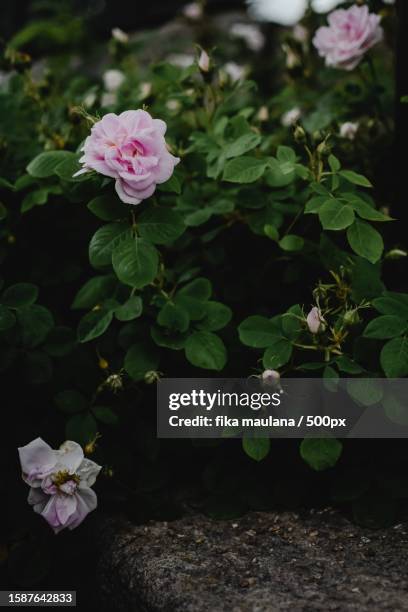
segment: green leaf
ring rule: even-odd
[[[341,176],[349,182],[360,186],[367,187],[372,187],[372,185],[370,181],[365,177],[353,171],[347,170],[342,170],[339,172],[340,176]]]
[[[187,311],[177,304],[168,301],[162,308],[158,314],[157,321],[160,325],[179,332],[184,332],[188,329],[190,322],[190,318]]]
[[[341,168],[341,164],[340,162],[334,155],[330,154],[328,158],[328,161],[331,171],[335,173],[339,171]]]
[[[221,303],[214,301],[207,301],[204,306],[206,313],[204,318],[197,324],[197,328],[201,330],[212,331],[217,331],[225,327],[230,321],[232,317],[232,312],[229,307]]]
[[[232,143],[226,145],[223,150],[226,159],[239,157],[256,147],[261,141],[261,136],[252,132],[247,133],[242,135],[236,140]]]
[[[270,224],[266,224],[264,227],[264,232],[266,236],[274,241],[278,241],[279,239],[279,234],[278,229],[274,226]]]
[[[4,189],[14,191],[15,187],[12,182],[11,182],[3,177],[0,177],[0,189]]]
[[[280,367],[288,362],[291,356],[292,352],[292,345],[290,341],[285,338],[279,338],[281,339],[276,339],[272,346],[266,349],[263,358],[263,367],[266,369],[275,369]]]
[[[113,409],[107,406],[95,406],[91,409],[93,414],[97,420],[105,424],[112,425],[116,425],[119,420],[118,416],[113,410]]]
[[[72,157],[72,152],[64,151],[52,151],[41,153],[28,164],[27,171],[33,178],[45,178],[53,176],[55,173],[56,169],[61,162]]]
[[[273,345],[278,339],[282,337],[282,329],[276,322],[261,316],[255,315],[247,318],[238,326],[239,337],[242,343],[253,348],[266,348]]]
[[[34,305],[27,306],[18,311],[17,316],[18,322],[21,327],[22,337],[22,341],[25,346],[33,348],[37,346],[43,342],[53,327],[54,323],[52,315],[49,310],[40,305],[32,304]]]
[[[176,295],[174,299],[175,304],[176,304],[186,311],[192,321],[198,321],[204,318],[206,313],[206,301],[201,299],[194,298],[187,295]]]
[[[84,447],[90,442],[94,440],[98,430],[97,422],[91,412],[87,411],[88,412],[82,412],[71,417],[66,424],[66,439],[75,441]]]
[[[179,296],[185,296],[192,297],[199,300],[207,300],[211,297],[212,291],[212,287],[210,282],[208,279],[200,277],[200,278],[195,279],[180,289],[177,294]]]
[[[365,259],[358,257],[352,269],[352,280],[351,284],[352,292],[352,299],[357,303],[358,303],[364,300],[370,300],[382,294],[385,288],[384,284],[381,279],[381,267],[380,262],[373,264]]]
[[[81,154],[75,153],[71,153],[70,155],[65,157],[55,168],[55,174],[60,178],[65,181],[71,182],[73,183],[86,181],[89,177],[89,173],[84,173],[78,176],[74,176],[78,171],[82,169],[82,165],[79,163],[79,159],[81,156]]]
[[[337,462],[342,452],[342,444],[339,440],[332,438],[305,438],[300,445],[300,453],[303,460],[313,469],[317,471],[321,471],[334,466]]]
[[[117,308],[116,307],[115,314],[116,318],[120,321],[129,321],[138,318],[142,313],[143,308],[143,304],[142,299],[138,296],[131,296],[126,302]]]
[[[319,210],[319,218],[324,230],[341,230],[346,228],[352,224],[355,218],[353,208],[348,205],[343,205],[336,199],[332,198],[324,203]]]
[[[12,328],[15,323],[15,317],[13,313],[6,307],[0,304],[0,332]]]
[[[0,221],[6,218],[8,213],[7,209],[1,201],[0,203]]]
[[[223,180],[230,182],[245,184],[248,183],[252,183],[256,181],[263,175],[269,163],[264,160],[261,160],[254,157],[247,156],[243,156],[231,160],[226,164],[223,175]]]
[[[141,215],[138,220],[137,226],[141,237],[155,244],[166,244],[174,241],[181,236],[185,229],[182,217],[175,211],[171,209],[162,207],[153,207],[145,210]]]
[[[387,342],[381,351],[380,358],[381,365],[385,373],[388,378],[401,378],[408,375],[408,339],[406,336],[401,338],[395,338]]]
[[[88,406],[88,403],[84,396],[78,391],[73,389],[68,389],[60,392],[55,395],[54,400],[59,410],[65,413],[75,413],[87,410]]]
[[[24,213],[30,210],[37,205],[42,205],[47,202],[49,193],[48,189],[38,189],[29,193],[23,198],[21,206],[21,212]]]
[[[124,368],[131,378],[136,381],[142,380],[147,372],[157,370],[159,363],[159,356],[156,348],[152,346],[146,345],[146,343],[138,343],[140,344],[135,344],[127,351],[124,362]]]
[[[312,371],[322,369],[326,367],[326,363],[312,362],[308,362],[298,366],[298,369],[308,371]]]
[[[4,292],[1,299],[1,303],[11,308],[19,308],[31,305],[35,303],[38,297],[38,287],[30,283],[18,283],[7,288]]]
[[[113,250],[112,262],[115,273],[121,282],[132,287],[141,288],[152,282],[156,276],[158,267],[159,260],[158,253],[155,247],[144,239],[136,236],[129,235]]]
[[[259,462],[263,459],[269,454],[270,450],[271,443],[269,438],[263,438],[249,437],[243,436],[242,443],[243,449],[248,456],[252,459]]]
[[[166,182],[158,185],[157,187],[159,191],[168,192],[179,194],[181,193],[181,185],[180,181],[177,176],[174,173]]]
[[[152,326],[151,331],[151,336],[154,341],[158,346],[172,349],[173,350],[179,350],[184,349],[189,333],[187,332],[181,333],[172,331],[167,328]]]
[[[364,331],[363,336],[376,339],[387,339],[397,337],[403,334],[407,330],[408,324],[404,319],[394,315],[383,315],[369,322]]]
[[[401,401],[402,398],[399,398],[389,392],[383,399],[383,404],[387,418],[391,420],[391,421],[400,425],[407,426],[408,424],[408,409],[407,405],[405,401]]]
[[[373,307],[379,312],[383,314],[393,315],[398,316],[406,320],[408,319],[408,294],[397,293],[393,292],[386,292],[383,297],[376,298],[372,302]]]
[[[327,195],[319,195],[313,197],[306,203],[305,210],[305,214],[317,214],[323,205],[323,204],[332,200],[328,200]]]
[[[110,309],[108,311],[101,307],[100,309],[92,311],[83,316],[78,325],[78,336],[79,342],[83,343],[88,342],[102,335],[110,325],[113,317],[113,313]]]
[[[199,331],[193,333],[188,339],[185,346],[185,352],[187,360],[195,366],[200,368],[219,371],[223,369],[226,363],[227,359],[226,349],[223,342],[218,336],[211,332],[203,331]]]
[[[174,301],[189,313],[190,319],[194,321],[203,319],[206,313],[206,303],[212,292],[212,287],[208,279],[202,278],[197,278],[180,289],[177,293]]]
[[[125,217],[128,211],[124,203],[119,200],[117,196],[109,195],[101,195],[103,196],[98,196],[93,199],[87,204],[87,208],[97,217],[105,221],[113,221]]]
[[[116,279],[111,275],[107,275],[103,276],[97,276],[92,278],[84,284],[82,288],[78,292],[75,297],[71,307],[73,309],[91,309],[102,302],[105,299],[111,296],[117,283]]]
[[[380,259],[384,247],[383,240],[380,234],[366,222],[357,220],[347,229],[347,237],[350,245],[354,252],[368,260],[372,263],[376,263]]]
[[[303,248],[304,244],[304,240],[302,237],[292,234],[288,234],[279,241],[279,245],[283,250],[288,251],[299,251]]]
[[[336,358],[336,363],[339,370],[346,373],[351,374],[358,374],[363,372],[363,368],[356,363],[345,355],[343,355]]]
[[[296,154],[294,150],[287,146],[281,145],[277,147],[277,152],[276,156],[279,162],[286,163],[294,164],[296,161]]]
[[[330,392],[337,392],[338,388],[339,379],[339,375],[335,369],[329,365],[326,365],[323,371],[322,378],[323,376],[323,384],[324,388]]]
[[[96,268],[107,266],[112,263],[112,255],[114,250],[120,243],[122,241],[131,239],[131,235],[129,225],[126,223],[112,223],[103,226],[97,230],[91,240],[89,247],[89,257],[91,265]]]
[[[380,381],[375,379],[363,378],[355,378],[347,381],[347,392],[353,399],[364,406],[371,406],[381,401],[383,394],[383,387]]]
[[[361,218],[372,221],[384,222],[393,220],[392,218],[376,209],[367,202],[355,194],[354,193],[346,194],[342,193],[341,197],[347,200],[352,207]]]
[[[209,218],[213,215],[213,210],[209,207],[205,207],[200,209],[199,209],[185,215],[184,220],[185,225],[189,227],[196,227],[203,224],[207,222]]]
[[[291,339],[295,339],[304,328],[302,322],[304,319],[302,308],[299,305],[295,305],[289,308],[287,312],[282,315],[282,328],[284,335]]]
[[[290,162],[281,162],[271,156],[268,160],[268,169],[265,175],[265,179],[268,186],[277,188],[281,187],[285,187],[293,183],[296,176],[295,171],[295,165]]]

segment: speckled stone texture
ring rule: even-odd
[[[171,523],[157,521],[138,527],[121,518],[101,519],[98,528],[101,556],[98,572],[98,587],[101,593],[101,609],[140,612],[240,612],[317,611],[396,612],[408,609],[408,528],[404,524],[385,530],[372,531],[353,525],[335,511],[327,509],[302,514],[288,513],[251,513],[235,521],[215,521],[199,515],[189,516]]]

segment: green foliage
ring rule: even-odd
[[[319,471],[333,467],[337,462],[342,452],[342,444],[339,440],[332,438],[305,438],[300,445],[300,453],[305,462],[314,470]]]
[[[199,331],[192,333],[187,340],[185,348],[185,352],[187,360],[196,367],[208,370],[214,370],[219,371],[223,369],[226,363],[227,359],[226,349],[221,339],[214,333],[206,331]]]
[[[243,449],[248,456],[252,459],[256,461],[260,461],[266,457],[270,451],[271,441],[269,438],[260,438],[248,437],[244,436],[242,442]]]

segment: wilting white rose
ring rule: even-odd
[[[80,445],[72,441],[66,441],[58,450],[54,450],[45,442],[41,438],[37,438],[25,446],[18,449],[22,471],[23,480],[30,486],[28,503],[33,506],[35,512],[42,515],[56,533],[67,527],[71,530],[78,526],[93,509],[97,508],[97,498],[95,492],[91,489],[101,469],[96,463],[86,458]]]

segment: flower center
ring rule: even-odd
[[[79,476],[75,474],[71,474],[66,470],[62,470],[53,475],[52,479],[55,486],[60,487],[66,483],[70,481],[72,481],[77,484],[79,484],[80,480]]]

